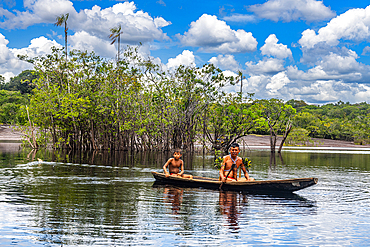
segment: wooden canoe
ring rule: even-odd
[[[273,180],[265,180],[249,182],[228,181],[222,185],[222,190],[227,190],[242,191],[252,193],[274,194],[279,193],[291,193],[308,187],[317,184],[319,178],[299,178],[295,179]],[[169,184],[175,185],[183,187],[197,187],[211,189],[219,189],[221,183],[218,179],[205,177],[194,176],[193,179],[179,177],[173,176],[166,177],[164,173],[152,172],[152,174],[156,180],[156,183]]]

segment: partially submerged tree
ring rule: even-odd
[[[280,105],[280,100],[269,101],[265,104],[253,104],[250,95],[242,98],[242,92],[235,94],[225,94],[221,88],[227,84],[235,84],[235,78],[224,76],[221,70],[209,63],[200,68],[180,66],[174,70],[162,71],[159,66],[139,56],[137,48],[128,48],[124,54],[125,58],[116,66],[115,62],[101,58],[92,52],[70,51],[68,62],[64,63],[62,49],[53,48],[52,54],[28,60],[33,63],[38,78],[34,81],[36,88],[29,107],[29,114],[34,124],[42,130],[48,130],[55,148],[94,150],[99,149],[119,150],[126,149],[134,149],[138,150],[179,148],[194,150],[194,143],[203,135],[215,147],[227,150],[231,143],[246,135],[256,124],[261,122],[262,113],[276,138],[277,133],[283,133],[282,126],[289,125],[289,117],[291,106]],[[286,133],[290,133],[288,127]]]
[[[279,147],[278,152],[280,153],[283,145],[292,128],[292,118],[296,113],[296,111],[291,105],[285,104],[282,100],[273,98],[269,100],[260,100],[259,103],[261,107],[263,116],[268,126],[270,134],[270,144],[271,152],[275,152],[276,145],[278,133],[282,133],[283,137]]]
[[[211,64],[207,64],[200,68],[180,66],[172,72],[170,71],[155,74],[151,72],[147,76],[151,81],[153,86],[152,89],[154,104],[160,114],[160,123],[162,129],[167,129],[166,133],[170,135],[165,138],[172,141],[171,145],[165,145],[193,150],[198,126],[205,126],[203,114],[207,112],[208,108],[217,97],[219,93],[219,89],[232,78],[225,77],[220,69]]]
[[[207,139],[212,145],[212,149],[217,150],[221,150],[225,153],[227,152],[231,144],[241,138],[249,134],[249,131],[255,126],[256,122],[261,116],[261,112],[256,105],[252,103],[251,94],[244,98],[247,103],[241,103],[240,95],[227,94],[223,94],[218,100],[209,106],[208,122],[207,127],[205,130]]]

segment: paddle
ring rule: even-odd
[[[228,177],[230,174],[232,170],[233,172],[233,170],[236,165],[236,163],[233,163],[231,167],[231,168],[226,176],[226,180],[225,180],[226,182]],[[222,190],[222,185],[225,183],[223,182],[222,182],[219,188],[219,190]]]

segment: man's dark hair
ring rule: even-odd
[[[239,144],[237,143],[232,143],[230,147],[234,148],[238,147],[239,149]]]

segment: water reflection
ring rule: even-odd
[[[172,154],[159,153],[101,152],[79,153],[42,150],[35,152],[28,150],[3,152],[0,147],[0,245],[37,246],[191,246],[201,246],[282,245],[305,246],[309,245],[366,246],[369,231],[370,219],[368,212],[370,208],[370,156],[366,155],[307,153],[297,152],[282,153],[284,162],[277,157],[274,165],[270,166],[270,152],[249,152],[247,156],[252,160],[251,175],[259,180],[269,178],[273,179],[316,176],[320,179],[317,185],[299,192],[282,196],[274,195],[253,195],[230,191],[219,191],[196,188],[188,189],[175,186],[163,186],[153,189],[154,180],[150,171],[162,171],[163,164]],[[195,175],[211,177],[218,177],[218,170],[213,167],[213,155],[206,156],[185,154],[188,158],[184,157],[186,170]],[[37,162],[38,158],[45,162]]]
[[[241,212],[240,207],[244,207],[247,206],[247,196],[244,194],[232,191],[220,191],[219,198],[219,204],[220,206],[221,214],[226,217],[228,224],[229,229],[235,231],[239,230],[239,218],[241,214]]]
[[[277,154],[279,158],[282,165],[284,165],[284,161],[283,157],[281,153],[271,153],[270,156],[270,167],[273,166],[275,167],[276,165],[276,156]]]
[[[165,184],[163,194],[164,192],[164,202],[167,203],[171,204],[171,208],[172,214],[178,214],[181,208],[182,199],[184,190],[182,188],[178,188],[173,186],[167,185],[166,186]]]

